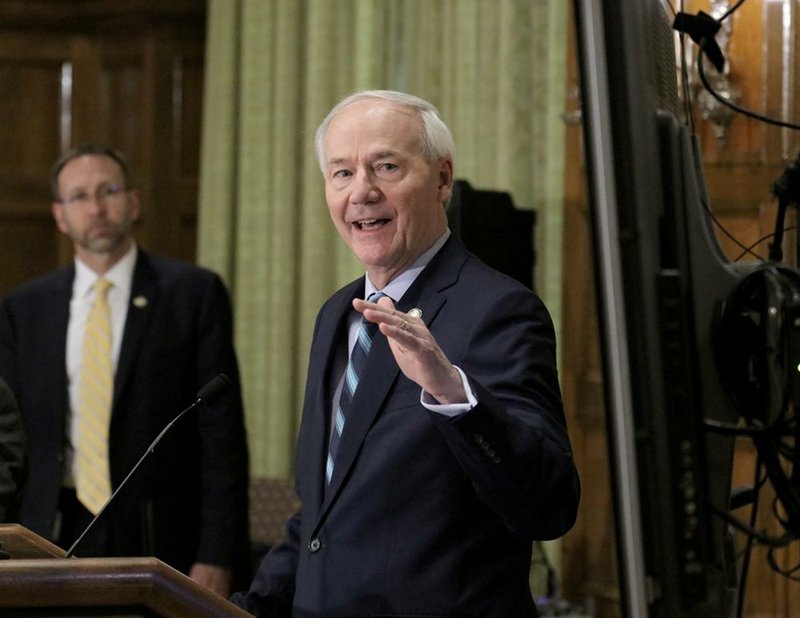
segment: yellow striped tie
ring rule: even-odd
[[[86,325],[79,388],[78,435],[75,452],[76,464],[76,489],[79,500],[92,514],[97,514],[111,495],[111,488],[108,453],[108,438],[113,388],[113,371],[111,355],[111,341],[112,337],[110,311],[106,296],[111,283],[104,279],[98,279],[94,285],[95,297]]]

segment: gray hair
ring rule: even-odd
[[[436,107],[419,97],[401,92],[388,90],[366,90],[351,94],[343,99],[333,107],[316,131],[315,138],[315,148],[320,168],[324,175],[325,167],[324,143],[328,128],[334,118],[346,107],[358,101],[366,99],[379,99],[415,110],[420,118],[423,148],[423,156],[431,162],[443,158],[455,159],[455,145],[451,132],[442,120]]]

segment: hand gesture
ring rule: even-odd
[[[459,373],[445,355],[421,318],[397,310],[390,297],[382,297],[375,303],[360,299],[355,299],[352,304],[367,320],[378,324],[380,330],[387,338],[393,354],[400,369],[406,377],[418,384],[425,392],[441,404],[466,403],[467,399]]]

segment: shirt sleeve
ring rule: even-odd
[[[462,382],[462,386],[467,397],[467,403],[447,404],[440,404],[428,393],[423,388],[420,398],[420,403],[429,411],[452,418],[459,416],[466,413],[476,406],[478,402],[476,397],[470,386],[467,378],[463,371],[457,366],[454,366],[458,373]]]

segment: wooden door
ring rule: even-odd
[[[205,32],[205,0],[185,0],[168,2],[132,0],[97,0],[93,2],[51,2],[44,0],[6,0],[0,4],[0,84],[4,93],[0,107],[0,240],[5,258],[0,273],[0,296],[23,281],[71,260],[71,246],[58,234],[50,214],[49,168],[63,150],[86,141],[104,142],[124,152],[130,160],[142,198],[143,219],[136,234],[142,246],[154,252],[194,260]]]

